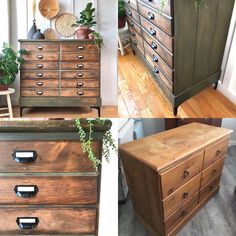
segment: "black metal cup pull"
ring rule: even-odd
[[[157,74],[159,74],[160,71],[159,70],[157,67],[154,67],[153,71]]]
[[[153,42],[151,44],[152,49],[157,49],[157,45]]]
[[[154,62],[158,62],[158,57],[154,55],[153,56],[153,60]]]
[[[188,198],[188,194],[189,196],[188,192],[184,192],[186,193],[183,193],[183,197],[184,199]]]
[[[132,11],[130,9],[128,12],[129,17],[130,16],[132,16]]]
[[[38,55],[37,58],[39,59],[43,59],[43,55]]]
[[[84,48],[84,46],[79,46],[77,47],[79,50],[83,50]]]
[[[80,59],[84,59],[84,56],[82,55],[78,55],[77,58]]]
[[[36,76],[41,78],[42,76],[43,78],[43,73],[37,73]]]
[[[156,31],[152,28],[150,28],[150,33],[153,37],[154,36],[156,35]]]
[[[79,68],[83,68],[85,66],[82,64],[78,64],[77,67]]]
[[[43,50],[43,46],[39,46],[37,47],[39,50]]]
[[[78,82],[77,85],[77,87],[83,87],[84,83],[82,82]]]
[[[41,69],[45,66],[43,64],[37,64],[37,68]]]
[[[85,75],[82,73],[77,73],[78,78],[79,77],[83,77]]]
[[[78,91],[77,94],[81,96],[85,94],[84,93],[83,91]]]
[[[43,86],[43,82],[36,82],[36,85],[40,87]]]
[[[154,14],[150,12],[148,12],[148,18],[151,20],[155,19],[154,18]]]
[[[36,161],[37,157],[38,156],[36,151],[32,150],[33,151],[23,150],[15,150],[12,155],[13,158],[16,162],[21,163],[28,163]]]
[[[43,95],[43,91],[37,91],[36,94],[42,96]]]
[[[16,222],[20,229],[25,229],[25,230],[29,229],[33,229],[36,228],[39,223],[39,219],[36,217],[17,217]]]
[[[18,197],[27,198],[31,198],[35,196],[38,192],[38,187],[35,185],[30,186],[22,185],[17,185],[19,186],[15,186],[14,190],[16,194]]]
[[[187,178],[189,176],[189,172],[188,171],[184,171],[184,178]]]

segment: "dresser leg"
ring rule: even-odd
[[[214,89],[217,90],[218,86],[218,80],[214,85]]]
[[[96,109],[97,109],[98,112],[98,116],[100,119],[101,115],[101,107],[90,107]]]
[[[174,107],[173,110],[174,117],[175,116],[177,116],[178,112],[178,107]]]
[[[24,116],[23,115],[23,107],[20,107],[20,117]]]
[[[136,53],[134,49],[133,50],[133,55],[136,55]]]

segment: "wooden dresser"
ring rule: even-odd
[[[26,50],[29,54],[22,57],[26,60],[21,67],[20,99],[21,117],[22,115],[22,109],[28,107],[90,107],[98,109],[99,117],[100,115],[101,100],[100,95],[100,51],[92,40],[57,40],[53,41],[41,40],[19,40],[21,48]]]
[[[136,54],[140,56],[167,99],[172,105],[174,114],[176,115],[178,106],[191,97],[200,91],[214,83],[217,84],[221,74],[221,65],[234,3],[234,0],[206,0],[207,8],[203,7],[198,10],[196,9],[193,1],[185,0],[168,0],[162,14],[160,11],[160,0],[125,0],[126,4],[126,11],[131,39],[131,44]]]
[[[6,122],[0,121],[0,152],[1,156],[0,163],[0,235],[98,235],[99,210],[100,182],[100,172],[95,171],[91,162],[83,155],[77,131],[74,126],[74,121],[28,121]],[[106,125],[94,125],[94,153],[101,158],[102,142],[102,136],[111,126],[111,122],[106,122]]]
[[[119,146],[119,151],[121,156],[132,201],[134,210],[140,220],[147,229],[153,235],[175,235],[212,196],[219,191],[222,171],[229,141],[229,136],[232,130],[197,123],[193,123],[181,127],[170,130],[132,142]]]

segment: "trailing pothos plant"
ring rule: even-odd
[[[93,151],[93,134],[94,130],[93,129],[94,125],[104,125],[110,120],[106,119],[97,118],[95,119],[83,119],[83,122],[80,118],[76,118],[75,121],[76,126],[78,129],[78,134],[81,142],[82,150],[83,154],[87,154],[89,159],[92,163],[96,171],[98,171],[99,167],[102,163],[101,161],[96,155]],[[103,134],[102,140],[102,142],[103,140],[102,155],[108,163],[109,161],[110,154],[112,150],[116,152],[117,152],[117,148],[110,129]],[[84,122],[85,122],[88,128],[86,130],[84,127]]]

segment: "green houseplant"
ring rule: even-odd
[[[20,66],[23,62],[24,61],[20,56],[26,54],[28,53],[25,50],[21,49],[17,54],[11,47],[9,47],[5,42],[3,45],[2,51],[0,54],[0,89],[1,91],[6,90],[8,89],[8,85],[12,84],[15,80],[17,74],[18,74]],[[20,57],[19,55],[18,57],[18,53],[19,53]]]
[[[126,20],[125,8],[125,4],[124,0],[118,0],[118,26],[119,28],[123,28],[125,26]]]

